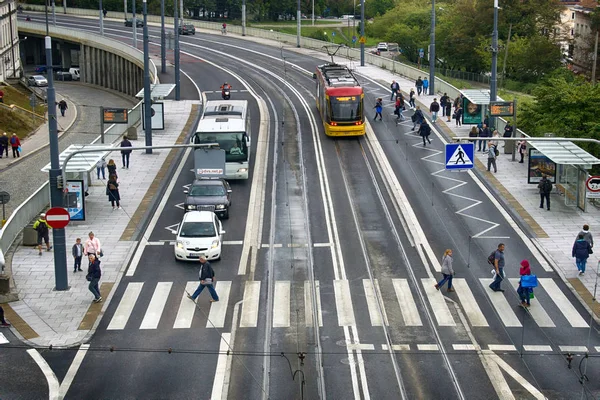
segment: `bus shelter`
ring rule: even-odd
[[[490,102],[490,90],[472,89],[466,89],[459,92],[463,95],[462,103],[461,105],[463,109],[462,123],[476,125],[483,122],[488,111]],[[497,97],[497,101],[504,101],[499,97]]]
[[[586,194],[586,183],[588,176],[587,170],[600,163],[600,160],[572,142],[553,142],[549,141],[541,142],[529,141],[528,184],[537,184],[545,174],[552,181],[564,197],[565,205],[578,208],[585,212],[587,207]]]
[[[65,207],[69,212],[71,220],[85,220],[85,199],[91,179],[91,173],[95,171],[97,163],[110,153],[106,151],[98,150],[97,152],[83,153],[77,154],[70,159],[66,168],[66,174],[67,182],[62,182],[63,188],[65,192]],[[62,170],[66,157],[78,150],[99,148],[106,148],[106,145],[71,145],[59,155],[59,165]],[[43,172],[49,172],[52,164],[48,164],[40,170]]]

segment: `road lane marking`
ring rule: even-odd
[[[215,284],[215,289],[217,292],[220,301],[211,303],[211,305],[207,322],[206,328],[223,328],[225,323],[225,319],[227,311],[229,298],[232,282],[230,281],[217,281]]]
[[[350,350],[356,351],[369,350],[375,350],[375,348],[373,344],[364,344],[357,343],[353,344],[347,344],[347,348]]]
[[[419,314],[419,312],[411,292],[407,279],[392,279],[392,282],[404,321],[405,326],[422,326],[423,324]]]
[[[235,240],[232,240],[228,241],[222,241],[222,245],[243,245],[243,240],[239,240],[233,241]]]
[[[438,351],[439,349],[439,348],[438,344],[417,344],[417,349],[421,351]]]
[[[30,355],[37,364],[46,378],[48,385],[49,399],[52,400],[59,399],[60,391],[60,386],[57,378],[54,372],[44,358],[40,354],[36,349],[28,349],[26,352]]]
[[[539,352],[552,352],[552,347],[548,345],[523,345],[523,349],[526,351]]]
[[[188,281],[186,285],[180,304],[173,327],[173,329],[186,329],[191,327],[196,307],[196,304],[190,299],[186,296],[193,294],[197,287],[200,281]]]
[[[513,307],[510,305],[502,292],[494,292],[488,287],[491,283],[493,279],[484,278],[480,278],[480,283],[484,286],[484,290],[487,294],[496,310],[502,321],[506,327],[522,327],[521,323],[518,318],[514,312]]]
[[[353,326],[356,324],[349,285],[349,281],[344,279],[345,280],[334,280],[334,287],[336,307],[337,308],[338,322],[339,326]]]
[[[290,327],[290,293],[291,285],[290,281],[276,281],[274,286],[273,305],[273,318],[272,323],[274,328],[279,327]]]
[[[491,361],[490,365],[494,363],[501,369],[505,371],[509,375],[526,390],[531,394],[538,400],[544,400],[547,398],[537,389],[500,357],[493,353],[486,353],[485,356]],[[501,399],[514,399],[512,392],[507,384],[503,388],[502,392],[496,392],[505,394]],[[502,383],[506,382],[503,378]]]
[[[3,335],[5,334],[0,333],[0,344],[4,344],[9,343],[8,339]]]
[[[242,309],[240,323],[239,327],[256,327],[257,325],[261,281],[246,281],[243,299]]]
[[[456,326],[454,319],[447,305],[445,300],[440,291],[436,289],[434,285],[437,283],[435,279],[427,278],[422,278],[421,281],[427,297],[439,326]]]
[[[60,385],[59,390],[59,399],[63,399],[66,395],[83,360],[90,346],[89,344],[82,344],[79,349],[74,358],[63,380]]]
[[[311,293],[311,281],[305,281],[304,284],[305,325],[308,327],[313,327],[313,301]],[[320,286],[319,281],[315,281],[316,303],[317,316],[318,324],[321,328],[323,325],[322,314],[321,309],[320,290]]]
[[[464,278],[456,278],[452,281],[461,304],[470,322],[473,327],[488,327],[489,325],[484,315],[475,299],[470,287]]]
[[[467,351],[476,350],[475,346],[472,344],[453,344],[453,349],[456,351]]]
[[[214,400],[218,400],[222,399],[228,358],[232,357],[232,354],[228,352],[230,344],[231,334],[229,333],[222,333],[221,336],[219,348],[219,356],[218,354],[213,384],[211,396],[210,398]]]
[[[559,348],[561,352],[578,353],[587,353],[589,349],[585,346],[579,346],[565,345],[563,346],[559,346]]]
[[[552,278],[538,278],[539,282],[562,313],[572,327],[588,328],[589,326],[565,295],[556,284]]]
[[[143,330],[148,329],[157,329],[158,325],[166,304],[173,282],[158,282],[154,292],[139,329]]]
[[[513,345],[507,345],[493,344],[489,344],[488,347],[489,350],[494,351],[517,351],[515,346]]]
[[[392,346],[392,350],[395,351],[409,351],[410,349],[410,345],[408,344],[393,344]],[[382,350],[387,351],[388,351],[389,348],[387,344],[382,344]]]
[[[537,324],[541,327],[555,327],[554,323],[550,317],[541,305],[540,302],[534,299],[531,303],[531,306],[527,308],[527,310],[533,318]],[[520,279],[518,278],[510,278],[509,280],[512,285],[516,290],[518,288]]]
[[[600,352],[600,346],[595,346],[595,350],[598,352]]]
[[[368,310],[372,326],[381,326],[384,321],[385,325],[389,325],[388,319],[386,314],[385,309],[383,304],[381,304],[381,309],[383,316],[383,322],[382,320],[377,303],[379,298],[381,298],[381,293],[377,278],[374,281],[374,286],[370,279],[363,279],[363,285],[368,308]]]
[[[334,245],[331,243],[314,243],[313,246],[316,247],[331,247]]]
[[[132,282],[128,284],[119,304],[106,330],[123,330],[130,316],[144,284],[143,282]]]

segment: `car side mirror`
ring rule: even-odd
[[[225,230],[221,230],[220,234],[222,235],[226,233],[226,231]]]
[[[313,73],[313,79],[317,79],[317,77],[316,73]]]
[[[229,189],[228,188],[227,193],[232,193],[232,191],[233,190]]]
[[[184,194],[189,194],[189,190],[184,190],[184,192],[183,190]]]

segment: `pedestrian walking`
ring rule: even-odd
[[[496,159],[497,157],[497,145],[493,144],[490,140],[490,144],[488,150],[487,169],[488,173],[490,171],[490,167],[493,166],[494,170],[494,173],[497,173]]]
[[[461,126],[461,120],[463,112],[462,106],[458,105],[455,110],[453,114],[453,118],[455,119],[456,125],[457,126]]]
[[[519,163],[524,163],[524,159],[526,152],[527,148],[527,144],[525,140],[520,140],[517,145],[518,151],[520,155],[520,159]]]
[[[83,245],[80,238],[77,238],[75,243],[72,248],[72,254],[74,258],[74,268],[73,272],[75,273],[78,271],[82,271],[81,267],[81,263],[84,251]]]
[[[127,136],[125,135],[122,140],[120,144],[120,147],[126,149],[121,150],[122,160],[123,164],[123,168],[125,168],[129,169],[129,165],[130,155],[132,151],[131,149],[132,145]]]
[[[201,265],[199,273],[200,284],[192,295],[187,295],[191,300],[196,301],[196,299],[206,287],[209,291],[212,298],[209,302],[218,302],[219,298],[213,285],[216,281],[214,271],[209,263],[203,255],[198,259]]]
[[[452,266],[453,259],[452,256],[453,253],[451,249],[447,249],[444,254],[442,258],[441,272],[443,277],[444,278],[437,283],[434,287],[438,290],[443,287],[446,282],[448,282],[448,287],[447,292],[452,292],[456,291],[452,287],[452,280],[455,273]]]
[[[519,273],[520,273],[520,278],[518,287],[517,292],[519,296],[521,301],[521,305],[524,307],[530,307],[530,301],[533,292],[533,288],[529,287],[523,287],[523,276],[527,276],[531,275],[531,271],[529,263],[527,260],[522,260],[520,264],[521,265]]]
[[[431,133],[431,128],[424,119],[420,126],[418,133],[422,138],[423,142],[423,146],[426,146],[426,139],[429,144],[431,144],[431,139],[430,141],[429,137]]]
[[[0,327],[10,327],[11,325],[5,320],[4,311],[1,305],[0,306]]]
[[[510,120],[509,122],[508,120],[505,126],[503,136],[504,138],[508,138],[512,137],[514,129],[513,125],[512,127]]]
[[[429,94],[428,90],[429,84],[428,78],[425,77],[423,80],[423,94],[425,95]]]
[[[107,10],[105,9],[103,9],[103,18],[106,18],[107,14]]]
[[[423,83],[424,83],[420,76],[419,76],[415,82],[415,86],[417,90],[417,94],[420,96],[423,90]]]
[[[540,196],[540,204],[539,208],[544,208],[544,200],[546,200],[547,210],[550,211],[550,194],[554,185],[552,183],[545,174],[542,178],[538,184],[538,188]]]
[[[462,94],[459,95],[459,96],[455,98],[453,105],[455,109],[462,105]]]
[[[420,106],[418,106],[417,105],[416,110],[414,113],[411,117],[412,123],[413,121],[413,126],[412,131],[414,131],[416,127],[417,124],[421,124],[423,123],[425,119],[423,114],[420,108]]]
[[[396,98],[400,90],[400,85],[394,80],[393,80],[390,87],[391,89],[391,96],[390,101],[393,101],[394,99],[395,96]]]
[[[498,131],[496,130],[494,130],[491,136],[492,140],[488,140],[488,147],[491,145],[495,145],[497,148],[499,145],[499,141],[500,135]]]
[[[588,224],[584,224],[582,230],[580,231],[578,235],[583,235],[585,240],[590,244],[590,248],[593,249],[594,244],[593,239],[593,237],[590,231],[589,230],[589,226]],[[594,252],[592,251],[589,253],[591,254]]]
[[[48,252],[53,248],[50,245],[49,238],[49,234],[50,228],[45,219],[46,215],[45,213],[41,213],[39,219],[33,224],[33,228],[37,233],[37,243],[40,257],[42,254],[42,243],[45,242],[46,248]]]
[[[101,257],[103,256],[103,252],[101,248],[101,244],[98,238],[96,238],[93,232],[89,232],[88,238],[85,243],[84,246],[84,255],[88,256],[91,254],[99,256],[97,257]]]
[[[378,98],[374,107],[373,107],[376,111],[375,118],[374,116],[374,121],[376,121],[378,116],[379,116],[381,122],[382,118],[382,108],[383,110],[382,98]]]
[[[413,109],[416,108],[415,101],[415,91],[412,87],[409,94],[409,104]]]
[[[118,178],[117,171],[117,169],[115,161],[113,159],[109,159],[108,163],[107,164],[107,168],[109,177],[113,175]]]
[[[432,114],[432,122],[435,123],[437,119],[437,115],[440,109],[440,105],[437,101],[437,98],[434,98],[433,102],[430,104],[430,108],[429,109]]]
[[[501,288],[501,284],[505,276],[504,271],[505,262],[505,258],[504,254],[505,246],[503,243],[500,243],[494,253],[488,258],[488,262],[491,262],[493,258],[494,273],[495,271],[493,282],[489,286],[493,291],[498,292],[504,292],[504,289]]]
[[[96,303],[103,301],[100,293],[98,284],[101,277],[100,260],[93,254],[89,254],[88,258],[89,262],[88,272],[86,278],[89,282],[88,288],[94,296],[93,302]]]
[[[485,153],[486,151],[486,145],[488,140],[487,138],[491,137],[491,133],[489,128],[488,128],[486,124],[483,124],[482,129],[479,134],[480,139],[478,142],[478,151],[481,152]]]
[[[448,97],[447,93],[443,93],[445,94],[440,98],[440,104],[442,111],[442,116],[446,116],[446,105],[449,100],[449,95]],[[450,117],[450,115],[447,116]]]
[[[445,122],[451,122],[451,113],[452,103],[449,98],[448,99],[445,105],[445,114],[447,118],[447,121]]]
[[[102,173],[102,179],[105,180],[105,168],[107,167],[107,163],[105,159],[103,158],[99,160],[96,165],[97,176],[98,180],[100,180],[100,176]],[[115,168],[116,170],[116,165]]]
[[[474,139],[470,139],[470,142],[475,142],[478,140],[476,139],[479,135],[479,131],[476,126],[473,126],[469,132],[469,135],[467,136]]]
[[[401,97],[397,95],[394,107],[394,114],[397,116],[396,121],[397,121],[400,119],[402,106]]]
[[[13,158],[17,158],[20,157],[21,147],[21,143],[16,133],[13,133],[11,138],[10,139],[10,143],[12,150]],[[7,156],[8,158],[8,153]]]
[[[574,257],[576,261],[576,265],[579,271],[579,275],[584,275],[586,267],[586,263],[589,256],[592,252],[591,246],[589,242],[585,240],[584,234],[579,234],[573,246],[572,251],[572,257]]]
[[[107,184],[106,193],[114,211],[116,209],[121,209],[120,205],[120,201],[119,184],[117,180],[116,175],[110,175]],[[116,202],[116,207],[115,205]]]
[[[0,103],[4,103],[4,93],[0,88]]]
[[[1,137],[0,135],[0,158],[2,158],[4,152],[7,158],[8,158],[9,139],[6,132],[5,131]]]
[[[61,99],[60,102],[57,103],[59,109],[61,113],[61,116],[64,117],[65,115],[65,113],[68,108],[67,102],[63,99]]]

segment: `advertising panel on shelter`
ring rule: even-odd
[[[556,183],[556,164],[538,150],[530,148],[529,151],[528,174],[528,184],[535,184],[539,183],[545,174],[552,183]]]
[[[66,202],[65,206],[69,213],[71,220],[76,221],[83,221],[85,220],[84,181],[82,180],[68,180],[66,188],[67,189],[65,199],[66,197]]]
[[[482,105],[473,103],[465,97],[463,99],[463,117],[462,124],[478,124],[482,122]]]

